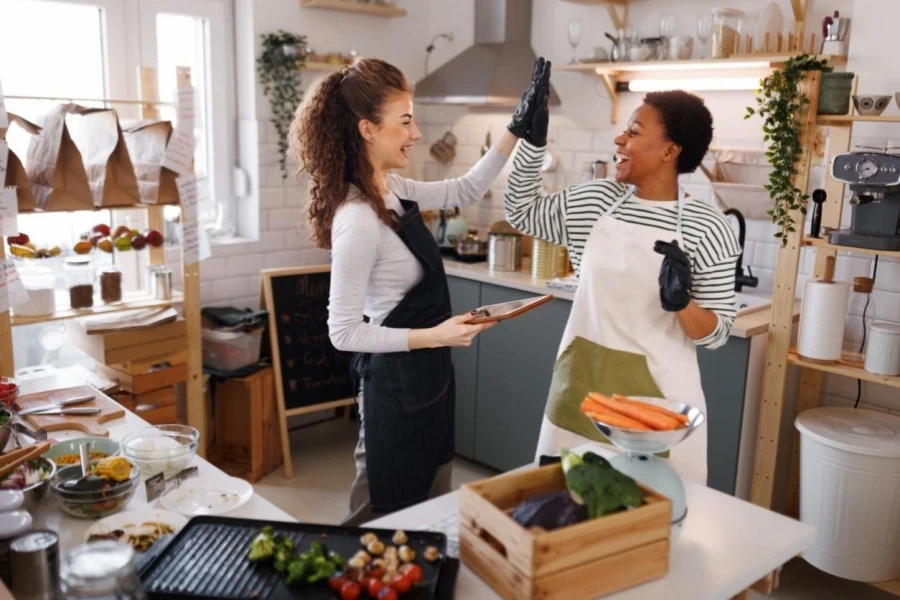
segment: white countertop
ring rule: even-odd
[[[546,279],[532,279],[527,258],[525,259],[522,270],[514,272],[493,271],[489,269],[487,262],[465,263],[451,259],[445,258],[444,263],[445,271],[448,276],[458,277],[533,293],[538,294],[551,294],[557,298],[572,301],[575,293],[548,287]],[[750,338],[767,332],[771,319],[771,309],[767,308],[739,316],[731,329],[730,336],[741,338]],[[795,307],[795,320],[799,318],[799,301]]]
[[[814,544],[815,531],[812,527],[706,487],[686,482],[688,515],[680,532],[672,540],[669,573],[663,578],[606,596],[603,600],[727,600],[746,589]],[[438,521],[459,510],[459,494],[455,492],[369,523],[372,527],[418,529]],[[456,583],[455,598],[468,600],[494,600],[500,597],[468,568],[462,565]],[[576,449],[578,453],[589,450],[608,456],[614,452],[600,446],[589,444]]]

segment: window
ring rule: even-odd
[[[196,104],[195,135],[195,170],[208,178],[214,207],[200,216],[213,237],[229,237],[235,233],[235,203],[231,187],[233,165],[235,161],[236,127],[233,68],[232,3],[228,0],[4,0],[4,29],[0,41],[0,76],[6,96],[53,96],[61,98],[136,98],[138,94],[138,66],[147,65],[157,67],[160,100],[172,100],[175,83],[175,66],[190,66]],[[53,102],[8,99],[7,109],[35,122]],[[59,239],[71,238],[74,219],[44,214],[39,225],[49,235],[52,230]],[[13,127],[8,136],[11,147],[24,158],[28,143],[27,135]],[[136,106],[114,105],[123,122],[140,118]],[[174,118],[174,109],[161,110],[161,118]],[[55,40],[51,44],[35,40]],[[36,38],[35,27],[42,33]]]

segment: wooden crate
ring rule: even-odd
[[[248,376],[216,382],[214,389],[215,441],[209,453],[210,459],[216,466],[230,474],[255,483],[282,464],[281,439],[272,368],[267,367]]]
[[[147,373],[163,364],[167,364],[171,366],[187,365],[188,351],[185,349],[179,351],[139,360],[111,364],[108,366],[116,370],[133,376]]]
[[[187,328],[184,319],[178,320],[138,330],[131,330],[101,334],[87,334],[77,320],[72,320],[67,323],[67,337],[74,346],[98,362],[107,365],[149,359],[162,355],[185,351],[187,347]]]
[[[153,370],[140,374],[130,374],[102,364],[97,364],[97,373],[113,382],[117,383],[120,388],[130,393],[138,395],[150,392],[177,384],[187,382],[187,363]]]
[[[507,473],[490,479],[462,486],[460,497],[460,559],[506,600],[586,600],[599,597],[664,576],[669,568],[671,501],[645,487],[645,504],[641,507],[548,532],[533,532],[518,525],[509,514],[523,500],[566,488],[561,464],[536,469]]]
[[[113,395],[114,399],[125,407],[132,411],[152,425],[172,424],[178,423],[177,414],[177,400],[178,390],[174,384],[163,388],[142,394],[133,394],[126,392],[120,392]]]

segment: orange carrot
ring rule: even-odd
[[[589,398],[585,398],[581,405],[581,412],[596,421],[615,427],[638,431],[650,431],[650,428],[640,422],[615,412],[611,411]]]
[[[649,409],[674,419],[683,425],[687,425],[689,422],[688,416],[674,412],[659,406],[625,397],[617,394],[613,394],[612,397],[613,400]]]
[[[636,406],[615,401],[601,394],[595,393],[591,393],[590,398],[594,400],[606,408],[638,421],[656,430],[675,430],[679,425],[678,421],[659,413],[640,406]]]

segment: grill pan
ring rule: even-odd
[[[153,559],[144,564],[140,574],[147,596],[152,599],[184,598],[203,599],[242,599],[281,600],[285,599],[332,600],[336,595],[328,586],[327,581],[314,584],[300,583],[290,589],[270,564],[255,564],[247,560],[251,542],[264,526],[272,525],[276,533],[281,533],[294,540],[294,551],[298,554],[308,550],[312,541],[319,541],[348,560],[361,549],[360,538],[366,532],[374,532],[385,545],[390,545],[395,530],[335,526],[232,518],[217,516],[199,516],[193,518]],[[443,533],[421,531],[406,531],[409,546],[416,551],[416,562],[423,570],[422,582],[400,598],[407,600],[431,600],[437,598],[439,583],[442,597],[449,582],[451,590],[454,582],[440,581],[442,571],[455,580],[455,569],[445,569],[446,537]],[[428,546],[435,546],[441,551],[441,558],[432,564],[424,560],[423,553]]]

